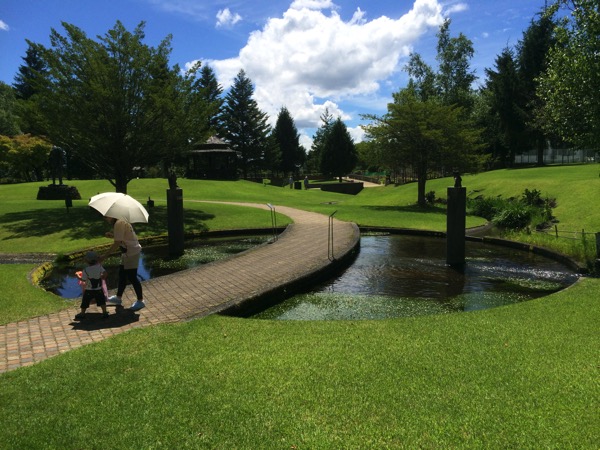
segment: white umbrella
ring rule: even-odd
[[[144,206],[132,197],[123,193],[107,192],[92,196],[88,205],[98,211],[104,216],[119,219],[123,219],[130,223],[147,223],[149,215]]]

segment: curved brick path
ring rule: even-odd
[[[88,311],[89,318],[82,322],[74,322],[73,318],[78,310],[78,303],[69,309],[48,315],[0,326],[0,373],[34,363],[92,342],[99,341],[130,329],[162,323],[181,321],[204,316],[218,312],[324,269],[331,264],[328,249],[329,218],[324,215],[276,205],[276,211],[290,217],[293,221],[274,243],[263,245],[230,258],[143,282],[144,292],[147,308],[135,313],[127,309],[115,313],[109,308],[111,315],[107,320],[100,320],[100,310],[92,306]],[[333,256],[338,259],[352,251],[359,244],[359,229],[355,224],[333,220]],[[124,305],[128,307],[135,300],[132,288],[128,287],[123,298]],[[238,205],[269,209],[265,204],[230,203]]]

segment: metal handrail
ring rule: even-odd
[[[268,203],[267,206],[269,207],[271,216],[272,227],[273,239],[268,243],[270,243],[274,242],[278,240],[277,228],[276,219],[276,215],[275,208],[272,204]]]
[[[334,253],[334,246],[333,225],[333,216],[337,213],[337,209],[336,211],[329,215],[328,236],[328,258],[330,261],[335,260]]]

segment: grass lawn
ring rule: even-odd
[[[213,316],[185,323],[139,329],[64,354],[35,365],[0,375],[0,448],[266,448],[501,448],[597,448],[600,441],[598,422],[599,387],[598,361],[600,310],[597,304],[600,280],[587,277],[570,288],[547,297],[515,305],[477,312],[377,321],[295,322],[253,320]],[[445,214],[436,208],[422,212],[414,208],[416,185],[369,188],[355,196],[315,191],[298,191],[242,182],[201,182],[178,180],[184,191],[187,230],[270,226],[270,214],[249,208],[197,203],[190,200],[218,200],[273,203],[330,214],[359,224],[445,230]],[[67,214],[60,202],[35,202],[36,184],[0,186],[0,251],[68,251],[105,242],[103,223],[91,215],[82,199]],[[557,198],[560,226],[598,230],[598,165],[489,172],[462,177],[466,189],[488,195],[519,196],[526,187]],[[0,271],[0,320],[5,322],[61,308],[61,301],[25,282],[30,265],[1,266]],[[143,202],[149,195],[156,201],[156,223],[137,227],[141,234],[163,233],[165,180],[133,180],[128,192]],[[84,198],[111,188],[108,183],[95,181],[75,182]],[[443,196],[450,179],[429,181],[427,188]]]

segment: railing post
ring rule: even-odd
[[[268,203],[267,206],[268,206],[270,210],[272,227],[273,238],[270,243],[274,242],[278,240],[278,237],[276,229],[277,228],[276,221],[276,215],[275,208],[272,204]]]
[[[337,213],[337,209],[336,211],[329,215],[328,237],[328,259],[331,261],[335,259],[334,254],[334,246],[333,225],[334,221],[333,216]]]

